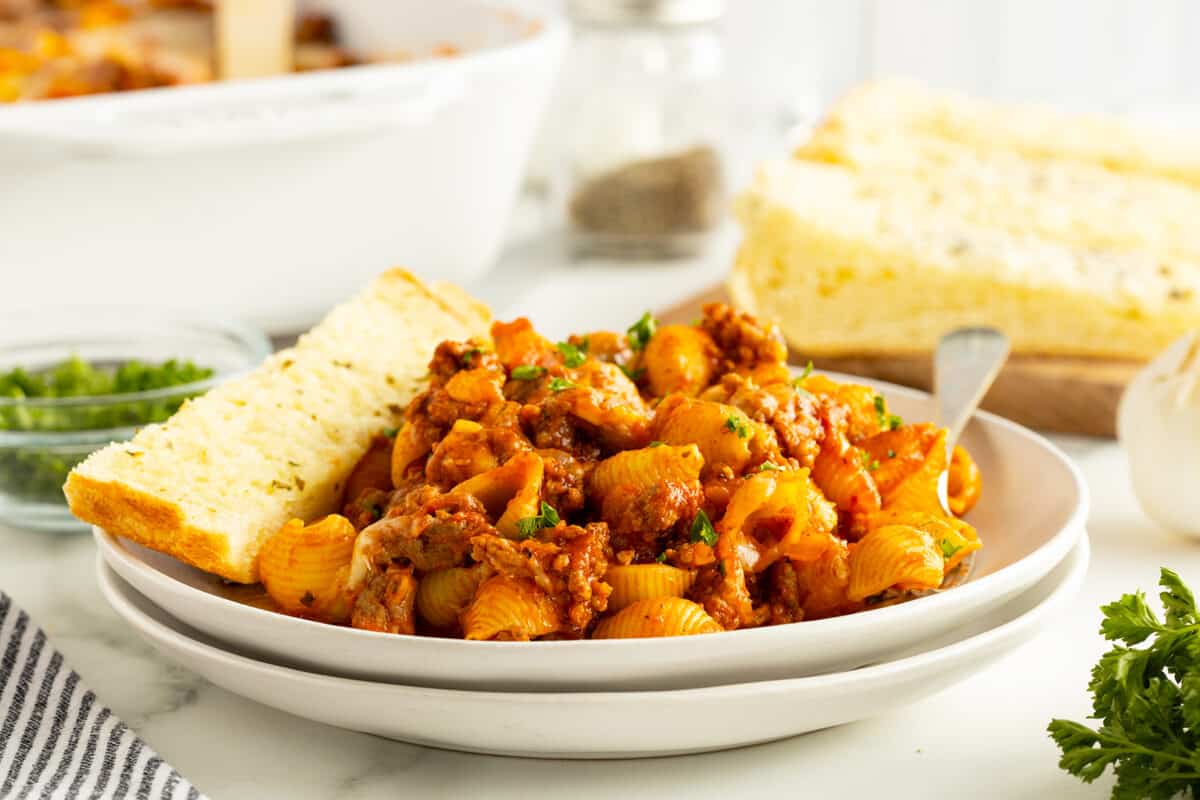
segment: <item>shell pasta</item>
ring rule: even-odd
[[[945,430],[898,418],[873,388],[789,370],[779,330],[721,304],[710,304],[697,324],[658,326],[648,313],[623,333],[591,332],[554,343],[524,319],[493,325],[490,339],[442,342],[431,359],[426,387],[406,407],[398,430],[384,430],[348,478],[340,514],[290,522],[265,542],[258,565],[266,591],[284,613],[381,632],[510,641],[695,635],[844,615],[941,587],[983,545],[976,530],[963,518],[983,492],[980,471],[963,448],[947,453]],[[937,483],[948,472],[950,514],[938,502]]]

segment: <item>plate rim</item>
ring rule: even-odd
[[[140,593],[97,554],[97,579],[102,595],[120,617],[154,645],[163,640],[176,641],[179,648],[252,671],[267,679],[285,675],[291,681],[305,681],[336,687],[366,687],[395,694],[432,693],[434,697],[545,704],[553,704],[568,696],[572,702],[604,703],[616,696],[633,702],[650,697],[684,700],[728,696],[732,699],[747,693],[774,693],[794,691],[801,687],[819,689],[851,689],[858,683],[899,678],[925,668],[931,663],[983,649],[996,640],[1018,635],[1021,630],[1066,605],[1081,589],[1091,561],[1091,542],[1085,531],[1059,566],[1073,558],[1077,561],[1037,604],[1018,615],[985,630],[933,649],[857,668],[808,676],[680,689],[570,692],[515,692],[425,687],[332,675],[277,664],[241,654],[198,639],[150,616],[125,595],[131,592],[172,620],[173,616]],[[990,613],[1000,613],[1002,606]]]
[[[1050,565],[1042,574],[1048,574],[1065,558],[1083,534],[1091,503],[1089,489],[1079,468],[1063,450],[1038,432],[993,413],[977,409],[970,421],[982,420],[1043,449],[1061,465],[1070,478],[1077,499],[1069,516],[1054,534],[1031,553],[984,576],[967,580],[949,590],[891,605],[823,619],[802,621],[806,630],[821,632],[843,628],[852,635],[855,625],[901,623],[914,614],[950,603],[942,597],[961,597],[963,592],[985,596],[993,586],[1008,581],[1018,582],[1020,576],[1035,569],[1035,565],[1050,561]],[[307,635],[315,626],[363,641],[392,641],[398,647],[420,642],[425,646],[484,653],[495,650],[552,651],[586,648],[617,650],[635,645],[646,652],[670,642],[673,647],[699,647],[707,645],[683,644],[675,639],[601,640],[586,639],[521,642],[480,641],[378,632],[328,624],[262,609],[199,589],[158,570],[128,550],[120,538],[97,526],[91,526],[100,552],[125,564],[166,591],[183,594],[213,610],[234,608],[247,619],[266,620],[280,629],[287,627],[299,635]],[[836,380],[861,382],[882,392],[920,400],[933,398],[929,392],[833,371],[821,371]],[[715,633],[685,639],[709,641],[714,637],[756,636],[762,639],[787,636],[797,622]]]

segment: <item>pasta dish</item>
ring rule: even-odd
[[[55,99],[215,81],[215,37],[212,0],[0,0],[0,102]],[[346,67],[364,63],[406,61],[418,56],[414,52],[356,53],[342,45],[334,16],[310,11],[299,16],[294,33],[293,71],[300,72]],[[439,43],[427,54],[432,57],[456,56],[460,49],[449,43]]]
[[[898,418],[874,389],[787,367],[787,352],[777,328],[721,304],[710,304],[694,325],[660,325],[647,313],[624,333],[594,332],[555,343],[540,335],[526,318],[492,325],[490,340],[446,341],[436,347],[424,390],[406,407],[400,429],[382,431],[345,481],[343,512],[312,520],[291,520],[266,542],[258,556],[260,580],[281,612],[373,631],[497,640],[651,637],[698,634],[810,620],[852,613],[939,588],[981,544],[974,528],[960,519],[980,496],[980,472],[961,447],[948,459],[944,429]],[[939,477],[949,469],[949,514],[936,494]]]

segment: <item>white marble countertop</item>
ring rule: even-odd
[[[775,743],[728,752],[689,757],[616,762],[534,761],[437,751],[330,728],[244,701],[157,655],[109,610],[95,585],[95,548],[89,536],[30,533],[0,527],[0,585],[33,615],[97,694],[183,774],[215,799],[231,798],[532,797],[722,797],[779,794],[800,797],[865,797],[883,793],[892,798],[1034,798],[1107,797],[1109,782],[1087,787],[1056,769],[1057,751],[1043,731],[1052,716],[1084,717],[1088,711],[1087,683],[1090,667],[1106,646],[1096,633],[1100,604],[1136,587],[1152,589],[1163,564],[1200,583],[1200,545],[1159,530],[1141,514],[1131,493],[1124,458],[1114,443],[1057,437],[1082,468],[1092,492],[1092,565],[1082,593],[1053,627],[985,671],[913,707],[874,719]],[[723,235],[709,258],[649,270],[614,264],[563,265],[553,244],[514,248],[480,291],[503,315],[535,312],[551,332],[625,323],[631,308],[661,308],[716,280],[727,263],[732,238]]]

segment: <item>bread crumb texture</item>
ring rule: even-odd
[[[879,82],[860,87],[839,103],[794,158],[765,164],[736,206],[746,234],[729,283],[735,301],[753,312],[778,319],[792,345],[809,356],[928,352],[943,332],[959,325],[990,324],[1006,330],[1018,352],[1120,358],[1147,358],[1200,321],[1200,227],[1200,148],[1181,139],[1109,119],[986,102],[902,82]]]
[[[402,269],[380,275],[362,294],[335,309],[293,347],[276,353],[250,374],[227,382],[187,404],[166,423],[144,427],[130,443],[112,445],[90,456],[70,474],[65,490],[73,512],[82,519],[237,582],[257,581],[256,556],[261,543],[291,517],[310,519],[333,510],[340,497],[344,479],[378,432],[399,422],[403,407],[420,389],[430,356],[439,341],[487,335],[488,311],[455,287],[428,287]]]

